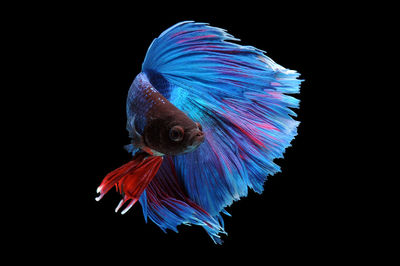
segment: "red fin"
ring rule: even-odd
[[[131,199],[129,205],[121,213],[124,214],[138,200],[145,189],[157,172],[161,165],[163,158],[159,156],[149,156],[145,153],[137,153],[130,162],[109,173],[103,180],[97,191],[101,195],[95,199],[99,200],[115,185],[117,190],[123,195],[123,198],[116,209],[116,213],[123,204]]]
[[[142,150],[151,155],[153,155],[153,153],[152,151],[149,147],[145,146],[144,146],[140,148],[142,149]]]

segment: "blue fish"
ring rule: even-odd
[[[299,122],[295,120],[296,114],[294,110],[299,107],[299,100],[290,95],[298,94],[301,81],[297,72],[282,67],[266,56],[265,52],[251,46],[244,46],[231,41],[240,41],[222,29],[191,21],[183,21],[169,28],[151,43],[142,66],[142,71],[136,77],[129,90],[126,106],[127,112],[127,129],[132,142],[125,148],[134,156],[131,161],[108,174],[97,189],[99,201],[114,185],[123,198],[116,208],[116,212],[124,206],[123,215],[139,200],[145,220],[150,219],[164,231],[170,229],[177,232],[177,226],[182,224],[202,226],[216,244],[222,244],[221,235],[225,233],[222,214],[229,215],[225,208],[246,195],[249,189],[261,194],[266,177],[280,171],[279,166],[274,163],[274,159],[283,157],[283,153],[297,133]]]

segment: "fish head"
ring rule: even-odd
[[[176,113],[167,117],[155,119],[149,122],[144,131],[144,137],[146,145],[152,149],[166,155],[176,155],[193,151],[198,148],[205,139],[205,135],[202,127],[200,123],[192,121],[186,114],[180,113]]]

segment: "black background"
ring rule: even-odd
[[[146,6],[110,6],[106,5],[53,7],[44,15],[36,15],[34,24],[27,23],[23,26],[28,37],[36,43],[28,52],[45,65],[39,79],[43,80],[43,90],[37,91],[46,104],[36,104],[43,118],[41,136],[46,145],[45,156],[39,156],[40,188],[35,193],[36,201],[31,204],[32,213],[27,214],[23,223],[27,233],[18,240],[31,247],[40,239],[44,244],[37,256],[48,253],[56,254],[59,258],[76,260],[83,255],[91,259],[125,259],[133,262],[139,257],[153,259],[165,251],[169,256],[164,259],[173,263],[182,254],[193,256],[192,260],[214,254],[247,259],[277,257],[282,260],[304,258],[311,259],[319,255],[334,259],[339,254],[352,252],[352,241],[356,236],[349,217],[351,211],[343,207],[347,181],[336,155],[341,144],[336,137],[342,133],[335,125],[341,110],[333,112],[333,107],[343,106],[334,92],[343,83],[337,79],[342,73],[335,67],[346,57],[340,53],[346,36],[340,24],[347,16],[347,12],[334,6],[317,7],[304,5],[275,4],[267,3],[264,7],[243,2],[222,8],[212,6],[200,7],[199,3],[182,7],[162,6],[151,2]],[[170,231],[166,234],[150,221],[145,223],[140,205],[136,204],[125,216],[113,212],[121,197],[112,190],[99,202],[95,201],[97,187],[106,174],[129,160],[130,156],[123,148],[129,141],[125,126],[125,101],[130,84],[139,72],[148,47],[153,39],[170,26],[184,20],[194,20],[222,28],[241,40],[241,44],[250,45],[266,51],[268,56],[284,67],[299,71],[303,80],[299,97],[301,101],[298,118],[301,122],[297,136],[285,153],[285,158],[277,161],[282,169],[281,173],[269,177],[262,196],[253,192],[226,209],[233,217],[225,217],[225,226],[228,236],[223,236],[224,245],[215,245],[203,229],[197,226],[180,226],[178,234]],[[342,155],[342,162],[347,160],[347,155]]]

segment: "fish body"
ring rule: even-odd
[[[229,215],[225,208],[246,195],[249,189],[261,194],[266,177],[280,171],[279,166],[274,163],[274,159],[283,157],[283,153],[297,133],[299,122],[294,119],[300,101],[291,95],[298,94],[301,81],[297,72],[278,65],[260,49],[231,42],[238,40],[224,30],[201,23],[184,21],[169,28],[153,41],[148,50],[140,72],[134,80],[129,90],[126,104],[127,110],[127,129],[132,142],[125,148],[134,155],[132,160],[107,175],[98,188],[99,201],[114,185],[123,197],[116,211],[126,204],[123,214],[139,201],[146,221],[150,219],[164,231],[168,229],[176,231],[179,224],[195,224],[203,227],[215,243],[222,244],[221,235],[225,233],[222,214]]]

